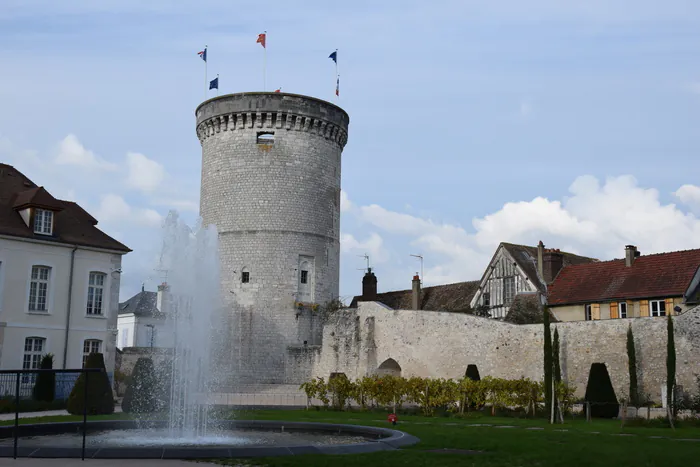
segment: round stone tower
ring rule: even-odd
[[[229,384],[298,383],[309,378],[315,351],[319,351],[322,324],[317,313],[319,307],[339,296],[339,240],[341,153],[347,141],[349,117],[342,109],[328,102],[302,95],[258,92],[224,95],[203,102],[196,110],[197,134],[202,146],[202,169],[200,211],[204,224],[216,224],[219,233],[221,266],[222,296],[230,316],[229,340],[225,358],[231,365]]]

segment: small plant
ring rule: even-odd
[[[51,372],[39,372],[32,393],[34,401],[39,401],[50,402],[54,400],[55,396],[55,373]],[[40,364],[40,369],[52,369],[54,361],[54,354],[48,353],[42,357]]]

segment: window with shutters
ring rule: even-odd
[[[51,268],[46,266],[32,266],[29,296],[29,302],[28,307],[29,311],[39,311],[44,312],[48,311],[48,296]]]
[[[625,302],[620,302],[618,305],[619,313],[619,317],[622,318],[627,318],[627,303]]]
[[[87,315],[98,316],[103,315],[103,302],[106,274],[99,272],[90,272],[89,277],[87,304]]]
[[[666,304],[665,300],[650,300],[649,305],[651,313],[651,316],[666,316]]]

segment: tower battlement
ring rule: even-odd
[[[282,129],[290,131],[305,131],[336,142],[342,149],[347,142],[348,115],[340,108],[326,101],[300,95],[283,93],[239,93],[217,97],[204,102],[196,109],[197,123],[197,135],[201,143],[207,138],[222,131],[231,131],[251,129]]]

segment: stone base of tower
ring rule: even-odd
[[[310,379],[314,363],[320,359],[322,328],[321,317],[309,310],[290,311],[284,310],[262,314],[252,310],[229,312],[226,329],[221,332],[216,347],[222,350],[217,355],[217,390],[228,391],[235,391],[256,385],[298,385]],[[278,318],[273,320],[269,316],[274,316]]]

